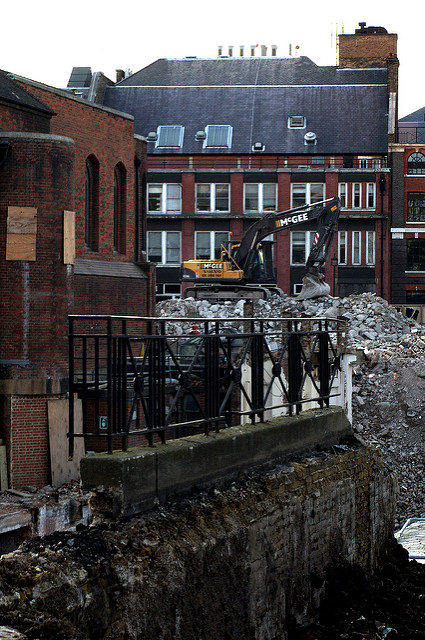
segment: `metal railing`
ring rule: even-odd
[[[69,455],[73,455],[75,437],[84,437],[87,447],[110,451],[114,449],[126,450],[129,444],[152,444],[192,433],[216,431],[249,420],[253,423],[264,420],[266,412],[298,414],[304,406],[329,406],[333,381],[340,367],[340,356],[345,344],[346,328],[344,321],[321,318],[231,318],[227,319],[159,318],[104,316],[69,316]],[[78,433],[74,427],[77,397],[82,403],[82,430]],[[191,329],[196,321],[201,329]]]

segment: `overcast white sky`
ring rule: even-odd
[[[114,80],[116,68],[129,68],[136,71],[160,57],[183,57],[187,55],[215,57],[218,44],[228,45],[273,44],[278,45],[278,55],[287,55],[289,43],[300,46],[300,54],[309,56],[316,64],[335,64],[335,31],[343,25],[345,33],[352,33],[360,21],[366,21],[368,25],[383,26],[390,32],[398,33],[398,52],[400,64],[399,116],[403,116],[425,105],[425,90],[423,62],[423,0],[410,0],[404,13],[400,4],[373,0],[352,2],[329,0],[264,0],[255,3],[244,0],[217,0],[205,4],[198,0],[159,0],[147,2],[132,0],[77,0],[67,3],[56,0],[17,0],[1,4],[2,32],[0,40],[0,68],[60,87],[66,86],[72,66],[91,66],[93,71],[102,71]]]

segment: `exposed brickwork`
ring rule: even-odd
[[[135,215],[134,166],[135,144],[133,135],[134,129],[133,120],[109,113],[103,109],[83,103],[41,87],[22,83],[23,87],[56,112],[51,122],[51,132],[71,137],[75,142],[76,153],[75,158],[75,208],[77,216],[76,226],[77,232],[76,237],[77,255],[80,257],[105,259],[117,261],[133,261]],[[93,251],[85,247],[84,237],[85,185],[85,161],[92,153],[99,163],[99,190],[98,251]],[[113,251],[114,174],[114,170],[118,162],[122,164],[126,173],[126,199],[127,209],[126,232],[127,244],[126,253],[122,255]]]
[[[339,66],[343,68],[369,68],[384,67],[386,59],[397,54],[397,34],[341,34],[338,36],[339,44]]]
[[[323,453],[314,458],[299,460],[265,473],[247,476],[242,483],[212,494],[192,495],[176,508],[163,508],[124,524],[99,530],[95,527],[73,536],[72,550],[63,539],[47,550],[37,547],[37,557],[19,551],[3,560],[0,566],[5,603],[3,612],[23,612],[36,630],[41,611],[48,611],[50,628],[57,631],[65,628],[69,636],[78,633],[89,636],[101,629],[104,637],[119,638],[178,637],[182,640],[198,637],[206,640],[288,638],[288,626],[295,622],[301,625],[314,619],[325,591],[326,570],[341,563],[359,564],[366,569],[376,566],[381,551],[393,536],[394,481],[376,451],[354,445],[338,453]],[[112,579],[120,604],[119,608],[105,596],[106,586]],[[23,577],[18,587],[11,577],[18,574]],[[67,579],[67,591],[63,590],[64,574]],[[84,608],[79,595],[86,593]],[[56,570],[60,557],[61,573]],[[88,569],[86,560],[88,554],[91,561]]]
[[[9,131],[36,131],[46,133],[48,133],[50,129],[50,117],[39,112],[32,111],[28,109],[19,108],[13,105],[0,104],[0,130]]]

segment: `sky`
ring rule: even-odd
[[[247,0],[219,0],[205,5],[199,0],[158,0],[151,2],[132,0],[74,0],[68,3],[57,0],[17,0],[2,4],[2,34],[0,40],[0,68],[57,87],[65,87],[73,66],[90,66],[93,71],[102,71],[113,80],[117,68],[130,69],[134,72],[161,57],[177,58],[187,56],[216,57],[218,46],[260,44],[277,45],[279,56],[287,56],[290,44],[299,46],[299,54],[309,56],[316,64],[331,65],[336,64],[335,33],[353,33],[360,20],[374,26],[384,26],[389,32],[398,34],[399,80],[399,117],[425,106],[425,83],[416,80],[423,77],[423,20],[411,18],[423,14],[423,0],[409,0],[408,11],[402,12],[399,3],[390,4],[375,0],[351,2],[331,0],[306,0],[302,2],[283,0],[264,0],[254,3]]]

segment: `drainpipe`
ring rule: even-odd
[[[7,160],[10,147],[10,142],[5,142],[0,144],[0,169],[4,165]]]
[[[139,174],[139,170],[141,165],[141,161],[136,154],[134,160],[134,168],[135,174],[134,178],[135,182],[135,237],[134,256],[134,260],[137,264],[140,260],[140,193]]]
[[[384,267],[384,242],[383,238],[384,226],[384,219],[386,219],[386,216],[384,216],[384,200],[383,198],[386,186],[386,182],[385,175],[381,173],[379,180],[379,184],[381,207],[381,230],[380,253],[380,297],[383,297],[384,287],[383,281]]]

